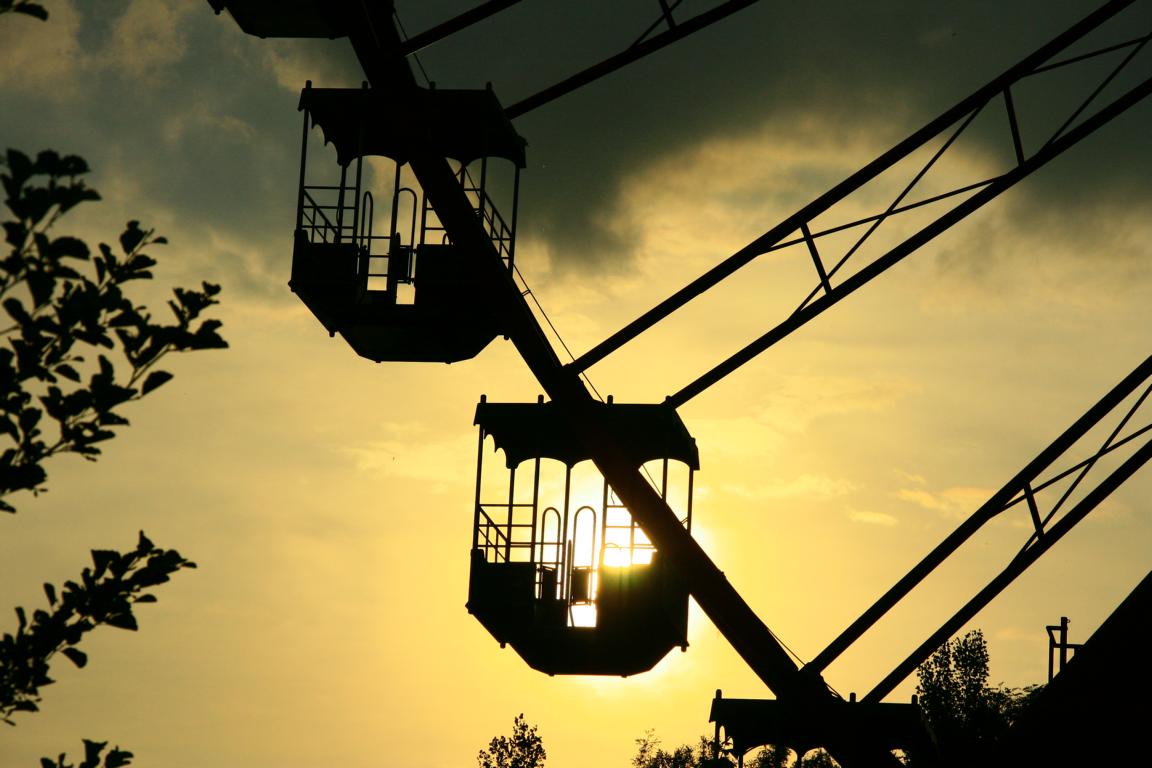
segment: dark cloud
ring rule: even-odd
[[[863,3],[825,2],[791,3],[762,2],[640,62],[519,119],[516,124],[530,142],[531,171],[527,178],[523,212],[529,230],[547,238],[561,258],[581,263],[627,258],[629,233],[608,225],[621,180],[654,160],[710,137],[748,134],[766,127],[789,127],[801,115],[818,114],[833,132],[879,131],[888,143],[903,137],[1095,8],[1096,2],[884,2]],[[655,3],[630,3],[626,14],[613,2],[580,3],[580,19],[558,15],[553,4],[526,2],[422,54],[421,59],[430,76],[446,85],[478,87],[490,79],[505,103],[511,103],[620,48],[629,41],[620,30],[641,30],[655,15]],[[1120,197],[1137,187],[1147,197],[1145,175],[1130,154],[1146,152],[1147,120],[1130,119],[1108,129],[1114,143],[1125,146],[1130,156],[1120,161],[1094,159],[1085,152],[1064,173],[1049,173],[1033,193],[1062,197],[1070,176],[1080,188],[1105,183],[1105,193]],[[423,20],[432,23],[435,4],[421,3]],[[405,20],[417,4],[404,2],[399,5]],[[460,9],[458,4],[441,12],[441,19]],[[1004,142],[1004,130],[985,140]],[[704,4],[684,3],[684,13]],[[1145,9],[1142,21],[1147,29],[1150,15]],[[1141,26],[1128,20],[1128,31]]]
[[[340,77],[353,60],[345,44],[326,41],[263,41],[245,36],[227,17],[215,17],[207,3],[196,0],[168,4],[177,27],[166,31],[167,39],[138,40],[126,35],[134,30],[126,22],[131,3],[77,2],[79,55],[71,71],[45,87],[14,89],[2,93],[5,115],[4,144],[34,152],[47,146],[86,157],[94,171],[90,183],[98,189],[131,188],[138,198],[127,202],[152,209],[130,212],[148,221],[158,208],[177,213],[184,246],[209,258],[221,256],[208,247],[208,232],[219,232],[235,242],[284,244],[280,253],[254,248],[252,255],[233,264],[230,283],[253,288],[270,273],[278,275],[274,288],[281,291],[286,280],[296,197],[300,128],[298,93],[281,85],[282,75],[315,69],[319,79]],[[58,18],[49,18],[49,29],[61,35],[66,31]]]
[[[835,135],[873,135],[879,152],[1093,9],[1091,0],[996,2],[821,1],[789,3],[765,1],[516,121],[530,145],[521,199],[521,232],[546,242],[559,263],[626,271],[631,260],[632,233],[615,215],[621,183],[640,169],[711,137],[736,138],[786,130],[814,117]],[[130,3],[83,0],[78,37],[85,64],[76,68],[74,94],[4,91],[4,140],[32,150],[46,145],[86,155],[98,171],[125,175],[138,185],[143,197],[181,214],[189,223],[269,242],[288,243],[295,197],[299,133],[296,82],[312,76],[319,84],[353,85],[361,78],[346,41],[262,40],[244,35],[227,15],[215,17],[206,1],[184,0],[171,6],[184,12],[173,37],[181,53],[141,73],[109,65],[113,50],[128,58],[147,41],[123,39],[120,22]],[[528,0],[419,54],[419,67],[443,87],[493,87],[507,105],[629,45],[659,13],[656,2],[601,0],[560,4]],[[1037,205],[1076,205],[1084,197],[1115,199],[1117,206],[1147,199],[1148,108],[1140,108],[1024,186]],[[474,5],[472,0],[398,1],[398,15],[411,35]],[[284,271],[286,254],[265,256],[267,271]],[[796,180],[814,197],[829,180]],[[687,1],[680,14],[717,4]],[[1003,142],[1003,131],[984,140]]]

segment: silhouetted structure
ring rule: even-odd
[[[1152,635],[1152,573],[1148,574],[1033,700],[1010,731],[992,763],[993,768],[1017,768],[1021,766],[1060,766],[1093,765],[1110,758],[1121,764],[1139,765],[1138,756],[1148,751],[1148,693],[1152,688],[1152,666],[1146,663],[1148,640]]]
[[[686,648],[688,593],[685,581],[657,550],[603,478],[592,470],[583,488],[574,487],[573,469],[592,458],[569,426],[569,420],[556,403],[490,403],[482,399],[475,414],[480,430],[468,608],[502,645],[508,643],[534,668],[550,674],[628,675],[648,670],[675,647]],[[652,480],[665,500],[673,496],[683,500],[682,524],[691,531],[693,473],[699,466],[696,444],[673,409],[659,405],[609,403],[600,406],[602,420],[636,467],[651,466],[657,474]],[[504,466],[486,467],[483,459],[488,436],[505,457]],[[684,467],[679,478],[671,461]]]
[[[1136,0],[1110,0],[725,260],[569,363],[562,363],[510,273],[512,235],[505,253],[501,234],[449,159],[457,158],[455,129],[489,137],[479,157],[494,156],[500,129],[478,97],[446,135],[438,135],[435,98],[418,85],[407,58],[413,51],[509,4],[493,1],[406,40],[395,25],[390,2],[208,0],[218,12],[226,7],[245,31],[262,36],[348,36],[372,88],[335,98],[332,135],[344,135],[338,198],[348,193],[347,162],[363,156],[367,132],[398,130],[396,163],[407,161],[426,199],[413,207],[434,212],[445,239],[431,244],[423,224],[405,240],[394,211],[387,249],[376,251],[356,180],[352,208],[336,202],[336,222],[312,223],[323,209],[302,182],[293,287],[327,326],[371,359],[452,360],[476,354],[494,334],[507,335],[550,399],[550,405],[480,405],[476,422],[505,448],[510,475],[503,518],[478,490],[469,607],[491,632],[543,671],[627,674],[649,667],[683,637],[678,616],[683,585],[750,668],[778,697],[778,703],[754,702],[718,712],[753,741],[770,735],[802,742],[820,738],[844,766],[895,765],[890,746],[915,737],[908,710],[877,705],[935,649],[1152,456],[1152,442],[1131,449],[1147,428],[1123,433],[1134,406],[1098,453],[1051,478],[1038,476],[1072,447],[1071,434],[1099,423],[1122,400],[1094,408],[961,526],[803,669],[695,541],[657,483],[643,477],[633,435],[609,405],[598,404],[581,377],[586,370],[760,256],[792,246],[806,249],[813,263],[812,287],[784,320],[667,398],[660,408],[670,414],[1149,96],[1152,79],[1132,72],[1130,64],[1152,38],[1123,28],[1123,37],[1086,52],[1080,42]],[[844,702],[822,679],[823,670],[977,529],[1010,508],[1027,509],[1034,529],[1019,554],[997,577],[856,704]],[[530,504],[516,496],[516,467],[547,457],[546,422],[564,436],[553,450],[568,467],[589,458],[630,516],[628,526],[644,529],[655,553],[639,586],[621,578],[619,594],[671,594],[668,630],[660,642],[629,638],[648,629],[608,607],[616,588],[605,572],[605,529],[585,562],[579,563],[581,508],[540,506],[536,479]],[[661,3],[661,15],[631,48],[510,106],[503,116],[519,115],[752,2],[729,0],[691,19],[673,19],[674,4]],[[997,108],[1011,161],[988,177],[917,186],[981,114]],[[1085,99],[1063,115],[1033,115],[1018,110],[1013,93],[1047,73],[1110,58],[1114,64]],[[862,218],[833,222],[832,208],[918,154],[926,158],[889,204]],[[1037,494],[1075,472],[1075,487],[1102,455],[1127,445],[1131,455],[1073,505],[1066,494],[1042,511]],[[862,247],[882,224],[912,210],[929,223],[864,257]],[[575,608],[596,607],[597,625],[593,633],[573,622]],[[1151,361],[1147,361],[1105,399],[1144,383]],[[397,298],[408,283],[418,288],[411,312]],[[861,232],[839,255],[834,235]],[[446,266],[435,276],[421,271],[425,259]],[[604,490],[600,526],[604,530],[611,496]],[[301,107],[321,113],[320,102],[306,94]],[[422,249],[446,244],[456,250],[449,256]],[[438,287],[422,294],[418,286],[425,276]],[[383,290],[373,291],[372,279],[383,279]],[[523,159],[504,154],[519,170]],[[373,258],[386,264],[378,276]],[[354,219],[347,231],[341,213]]]
[[[800,705],[765,699],[724,698],[718,689],[711,705],[709,720],[716,724],[716,744],[728,743],[741,768],[748,751],[767,745],[786,747],[800,756],[815,748],[831,748],[844,743],[870,743],[885,750],[901,750],[914,758],[916,767],[930,765],[935,757],[930,735],[914,696],[911,703],[858,703],[853,695],[850,700],[819,700]]]
[[[491,298],[495,290],[481,265],[483,256],[453,242],[427,198],[418,188],[402,184],[402,169],[413,153],[432,152],[457,162],[456,178],[508,270],[513,266],[519,170],[525,166],[524,141],[509,124],[492,90],[418,90],[418,110],[402,118],[370,89],[312,88],[310,81],[301,94],[300,109],[304,112],[300,180],[290,286],[330,333],[340,333],[359,355],[375,361],[457,361],[473,357],[501,332],[498,308]],[[364,158],[375,155],[392,160],[392,184],[382,228],[376,221],[375,198],[364,186]],[[309,178],[310,127],[318,127],[336,151],[339,178],[318,183]],[[509,222],[498,210],[487,187],[489,158],[505,159],[514,166]],[[480,163],[478,180],[468,171],[471,164]]]
[[[272,37],[309,38],[339,38],[346,34],[338,17],[333,15],[325,3],[314,0],[207,0],[217,15],[226,9],[244,32],[262,38]]]
[[[1068,617],[1061,617],[1059,624],[1046,626],[1046,631],[1049,639],[1048,670],[1048,679],[1050,683],[1055,674],[1063,669],[1070,658],[1070,652],[1074,652],[1081,648],[1081,644],[1072,643],[1068,642],[1068,631],[1069,621]]]

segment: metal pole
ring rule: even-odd
[[[301,150],[296,229],[299,230],[303,228],[303,212],[305,193],[306,165],[308,136],[309,130],[309,120],[310,116],[308,110],[304,109]],[[306,80],[306,90],[310,89],[312,84],[311,80]]]
[[[477,458],[477,468],[475,488],[475,502],[473,532],[472,550],[476,550],[479,542],[479,535],[481,504],[481,485],[483,453],[485,434],[484,428],[480,427],[479,432]],[[481,403],[486,402],[486,396],[481,395]]]

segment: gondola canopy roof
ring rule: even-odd
[[[482,157],[502,157],[523,168],[526,163],[524,139],[516,132],[492,90],[455,90],[417,89],[410,100],[402,104],[369,88],[314,88],[309,86],[302,90],[299,109],[307,111],[313,123],[321,128],[326,142],[334,144],[340,165],[346,165],[358,156],[381,155],[405,164],[413,153],[429,152],[453,159],[466,165]]]
[[[494,439],[496,448],[505,451],[507,467],[513,468],[526,460],[538,457],[555,459],[570,466],[593,457],[570,427],[570,419],[556,403],[490,403],[481,401],[477,407],[475,423]],[[699,456],[695,442],[675,410],[663,404],[616,404],[594,403],[598,419],[635,466],[654,460],[666,458],[680,461],[695,469],[699,469]]]
[[[326,3],[315,0],[208,0],[217,15],[226,9],[244,32],[263,38],[326,38],[333,39],[345,36],[347,32],[339,24]]]

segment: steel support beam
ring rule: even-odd
[[[1089,513],[1152,458],[1152,441],[1143,445],[1047,531],[1044,536],[1018,554],[1007,567],[873,688],[861,701],[866,702],[879,702],[904,680],[937,649],[971,619],[1043,554],[1047,551]]]
[[[591,406],[594,402],[577,373],[564,368],[490,241],[445,158],[419,152],[410,157],[411,168],[454,243],[483,256],[487,289],[493,291],[493,304],[501,309],[505,331],[549,397],[572,414],[573,429],[589,447],[594,463],[655,545],[677,565],[697,603],[760,679],[779,697],[818,700],[833,697],[821,680],[802,673],[789,654],[680,523],[676,515],[616,445],[611,435],[598,424]],[[404,110],[418,86],[403,56],[403,47],[389,16],[375,4],[357,0],[347,0],[340,7],[343,28],[349,30],[351,43],[374,90],[388,99],[392,109],[407,119],[419,119],[417,112]]]
[[[667,31],[638,43],[624,51],[609,58],[539,92],[507,107],[505,111],[509,118],[515,118],[569,93],[714,23],[758,1],[754,0],[729,0],[720,6],[701,13],[689,20],[672,25]]]
[[[1152,375],[1152,357],[1149,357],[1079,418],[1034,459],[916,565],[805,667],[820,674],[882,617],[983,526],[1006,509],[1012,499],[1029,491],[1037,477],[1054,463],[1140,386],[1146,383]]]
[[[522,0],[489,0],[480,5],[457,16],[409,38],[402,43],[401,52],[406,56],[415,53],[440,40],[464,29],[505,9],[520,2]]]
[[[996,97],[1015,82],[1037,70],[1053,57],[1136,1],[1134,0],[1113,0],[1104,5],[892,148],[734,254],[699,277],[582,355],[568,366],[577,371],[585,371],[657,323],[719,283],[852,193]]]
[[[1152,77],[1134,87],[1095,114],[1046,145],[1021,164],[994,180],[912,236],[795,313],[768,332],[697,379],[667,398],[668,403],[677,408],[739,368],[830,307],[879,275],[1067,150],[1140,101],[1152,95]]]

